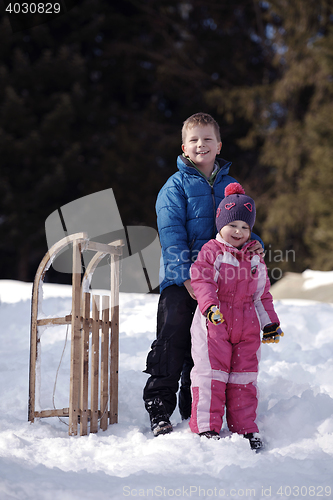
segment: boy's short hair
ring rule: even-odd
[[[196,126],[200,126],[213,125],[216,137],[219,143],[221,140],[220,128],[218,124],[210,114],[200,112],[192,115],[184,121],[182,129],[182,141],[184,145],[187,131],[192,128]]]

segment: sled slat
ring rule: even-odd
[[[102,296],[102,319],[103,323],[102,327],[101,344],[101,387],[100,408],[102,416],[100,423],[100,427],[102,430],[106,430],[108,426],[108,413],[107,415],[109,400],[109,384],[108,377],[109,369],[108,371],[109,351],[109,325],[108,327],[109,319],[109,296]]]
[[[116,255],[111,255],[111,332],[110,355],[110,364],[111,362],[110,371],[110,424],[117,423],[118,421],[118,388],[119,352],[119,259]]]
[[[71,324],[72,316],[73,315],[68,315],[64,317],[52,318],[46,318],[38,319],[37,322],[37,326],[58,325],[60,325]],[[88,323],[89,329],[91,332],[92,324],[92,320],[88,318]],[[99,319],[99,326],[102,327],[103,321]],[[108,326],[109,324],[109,328],[111,328],[111,323],[109,320]],[[81,318],[80,318],[82,322],[85,320],[82,316]]]
[[[100,252],[104,254],[111,254],[118,255],[118,256],[122,254],[122,250],[121,248],[106,244],[90,241],[88,241],[86,245],[86,249]]]
[[[98,432],[98,409],[99,369],[99,301],[100,297],[94,294],[92,302],[92,336],[91,359],[91,415],[90,432],[94,433]]]
[[[34,417],[37,418],[61,417],[69,417],[69,408],[65,408],[61,409],[57,409],[47,410],[35,411],[34,413]],[[91,417],[91,410],[89,409],[88,408],[87,413],[88,421],[90,421]],[[98,414],[98,418],[101,418],[101,412],[99,409]],[[110,415],[110,411],[106,412],[109,417]]]
[[[28,413],[28,421],[34,422],[35,412],[35,402],[36,380],[36,366],[38,353],[37,338],[37,334],[38,330],[37,325],[37,311],[32,309],[31,325],[30,340],[30,361],[29,384],[29,390]]]
[[[70,386],[69,427],[69,435],[77,435],[79,411],[79,395],[80,373],[80,336],[81,320],[80,322],[81,312],[81,254],[79,244],[76,242],[73,243],[73,269],[72,286],[73,290],[72,297],[71,348],[71,363]]]
[[[38,319],[37,322],[37,326],[56,325],[60,325],[71,324],[72,319],[72,315],[68,315],[64,317],[52,318],[46,318]]]
[[[82,311],[83,321],[82,323],[83,327],[81,347],[81,384],[80,407],[80,436],[87,435],[88,431],[88,389],[89,367],[89,327],[90,305],[90,293],[83,293],[83,306]]]
[[[65,408],[61,409],[45,410],[39,411],[35,411],[34,416],[36,418],[58,417],[68,417],[69,415],[69,408]]]

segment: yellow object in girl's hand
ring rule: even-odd
[[[205,314],[210,322],[216,325],[221,323],[224,322],[223,315],[219,310],[217,306],[215,305],[211,305],[207,310]]]

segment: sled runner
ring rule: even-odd
[[[88,431],[88,422],[90,422],[90,432],[98,432],[98,421],[100,421],[100,429],[107,430],[108,424],[117,423],[118,413],[118,366],[119,336],[119,260],[122,254],[123,241],[119,240],[106,244],[90,241],[85,233],[77,233],[64,238],[52,246],[40,263],[34,281],[32,295],[30,353],[29,398],[28,420],[33,423],[35,418],[52,417],[69,417],[69,435],[77,435],[80,424],[80,435],[86,435]],[[38,373],[40,349],[40,336],[39,327],[51,327],[55,325],[71,325],[71,347],[69,393],[69,408],[36,410],[36,380]],[[73,246],[72,278],[72,313],[63,317],[40,318],[42,299],[42,286],[46,273],[56,256],[69,245]],[[110,255],[110,273],[111,305],[109,296],[91,295],[89,290],[94,271],[103,258]],[[83,277],[81,273],[82,252],[87,250],[95,252],[87,267]]]

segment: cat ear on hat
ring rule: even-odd
[[[249,202],[247,203],[245,203],[244,206],[246,208],[250,211],[248,212],[252,212],[253,208],[252,204]]]

